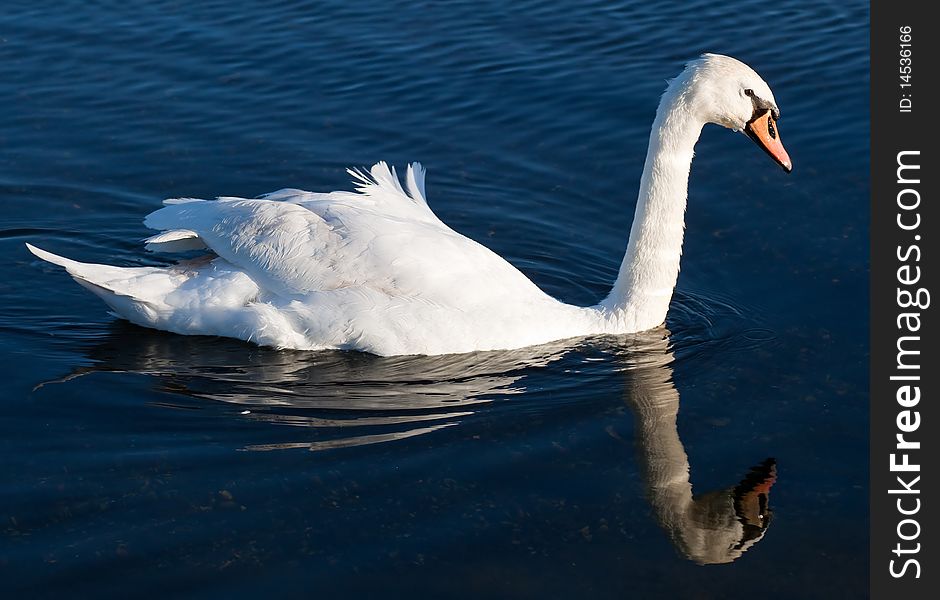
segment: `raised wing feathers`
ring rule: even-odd
[[[382,162],[374,165],[368,173],[351,169],[358,190],[354,192],[311,193],[298,190],[281,190],[257,199],[221,198],[215,201],[190,201],[170,204],[148,216],[144,223],[152,229],[192,231],[212,250],[247,273],[261,287],[280,296],[298,296],[349,288],[380,292],[398,299],[413,299],[465,308],[503,294],[517,298],[528,293],[543,295],[525,276],[493,252],[446,227],[430,210],[424,194],[424,169],[417,164],[408,167],[403,189],[395,171]]]

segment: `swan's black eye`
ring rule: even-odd
[[[749,97],[753,97],[754,95],[754,93],[752,89],[748,88],[744,90],[745,95]]]
[[[772,119],[768,119],[767,124],[768,122],[768,133],[771,138],[772,139],[776,139],[776,131],[774,125],[774,123]]]

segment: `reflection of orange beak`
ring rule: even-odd
[[[788,155],[782,144],[777,127],[769,109],[747,123],[745,127],[745,133],[774,159],[788,173],[792,171],[792,164]]]

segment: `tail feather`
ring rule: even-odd
[[[28,250],[37,257],[52,264],[63,267],[75,281],[98,296],[114,310],[126,318],[140,324],[150,319],[161,303],[160,299],[165,296],[169,288],[173,287],[165,270],[153,267],[124,267],[78,262],[41,249],[27,243]],[[156,274],[163,275],[155,278],[146,276]]]
[[[165,301],[189,276],[185,272],[161,267],[122,267],[78,262],[26,244],[30,252],[40,259],[64,268],[75,281],[101,299],[115,314],[136,324],[147,327],[170,328],[166,320],[174,311]]]
[[[99,297],[119,316],[139,325],[187,334],[224,335],[246,339],[247,333],[256,331],[259,317],[251,307],[260,292],[259,287],[241,270],[210,255],[182,262],[166,267],[122,267],[78,262],[26,244],[30,252],[40,259],[64,268],[75,281]],[[248,318],[248,325],[241,329],[234,326]]]
[[[27,249],[38,258],[66,269],[69,274],[80,283],[90,284],[112,293],[121,294],[121,290],[115,288],[111,283],[116,279],[121,279],[127,277],[125,268],[96,264],[78,262],[41,249],[26,242]]]
[[[56,265],[63,267],[67,269],[71,266],[82,264],[77,262],[41,249],[30,244],[26,243],[25,245],[32,254],[41,259]]]

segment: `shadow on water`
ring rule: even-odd
[[[511,351],[438,356],[379,357],[355,352],[276,351],[222,339],[180,336],[142,329],[119,320],[104,339],[86,349],[86,357],[93,365],[80,367],[65,377],[39,385],[65,384],[90,373],[113,372],[142,374],[156,379],[160,391],[232,408],[239,418],[302,430],[306,440],[244,445],[246,451],[297,449],[320,451],[395,441],[431,433],[507,404],[514,394],[527,393],[532,373],[546,367],[567,372],[597,364],[623,379],[623,399],[633,413],[635,447],[646,493],[656,519],[680,555],[700,565],[733,562],[763,537],[772,519],[768,495],[776,479],[776,463],[771,457],[753,467],[735,486],[694,496],[689,461],[678,432],[679,393],[674,383],[669,331],[663,330],[621,338],[601,338],[584,345],[559,343]],[[174,408],[193,408],[187,404],[162,400],[160,404]],[[609,427],[611,437],[621,438]]]

